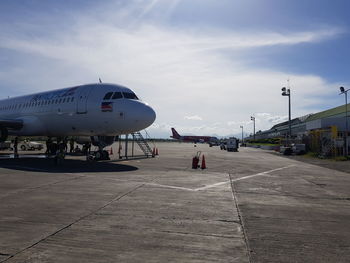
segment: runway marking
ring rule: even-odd
[[[224,181],[226,182],[221,182],[210,185],[209,185],[202,187],[194,189],[194,191],[199,191],[208,189],[212,188],[226,184],[230,183],[230,181]]]
[[[289,165],[284,167],[274,169],[267,171],[251,175],[242,177],[232,180],[232,183],[233,182],[247,179],[252,178],[258,176],[265,175],[273,172],[278,171],[289,168],[295,165]],[[194,189],[194,191],[198,191],[205,190],[219,186],[230,183],[231,181],[225,181],[226,182],[221,182],[210,185],[203,187]]]
[[[181,187],[168,185],[164,185],[155,183],[147,183],[144,185],[151,185],[166,188],[182,190],[191,191],[195,191],[193,192],[205,190],[212,188],[213,188],[234,182],[251,178],[259,176],[268,174],[273,172],[283,170],[294,166],[296,165],[289,165],[287,166],[270,170],[247,176],[242,177],[228,181],[220,182],[209,185],[206,186],[193,189],[191,188]]]
[[[238,181],[242,180],[247,179],[258,176],[268,174],[273,172],[283,170],[294,166],[296,165],[289,165],[284,167],[283,167],[263,172],[252,175],[241,177],[242,178],[233,179],[232,182]]]
[[[157,186],[160,187],[174,189],[182,190],[191,191],[195,191],[195,189],[187,188],[183,187],[179,187],[175,186],[165,185],[153,183],[145,183],[145,185]]]

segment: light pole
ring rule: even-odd
[[[348,118],[347,109],[347,93],[350,89],[345,90],[345,88],[344,87],[340,87],[340,89],[341,93],[338,95],[344,94],[345,96],[345,113],[346,129],[344,139],[345,146],[345,150],[344,152],[345,156],[348,156],[348,147],[347,143],[348,131],[348,120],[347,116]]]
[[[241,124],[240,128],[242,129],[242,146],[244,144],[243,137],[243,126]]]
[[[252,120],[254,124],[254,129],[253,138],[255,141],[255,117],[253,116],[251,116],[251,120]]]
[[[288,96],[289,100],[289,135],[290,139],[292,137],[291,124],[291,95],[290,88],[283,87],[282,90],[282,96]]]

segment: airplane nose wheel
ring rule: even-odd
[[[102,160],[102,151],[97,151],[95,154],[95,159],[98,160]]]

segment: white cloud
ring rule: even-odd
[[[105,12],[102,22],[92,16],[79,16],[69,30],[35,38],[23,38],[0,34],[0,47],[31,55],[30,59],[24,60],[21,66],[0,73],[0,80],[13,78],[20,85],[27,87],[29,92],[89,82],[96,82],[100,76],[104,82],[114,82],[129,86],[156,109],[157,115],[157,122],[149,128],[151,133],[168,134],[172,125],[180,128],[185,132],[201,135],[214,133],[224,135],[240,132],[240,124],[251,130],[250,115],[257,114],[257,130],[269,128],[287,115],[287,100],[280,95],[280,89],[286,82],[287,77],[291,79],[293,117],[305,114],[312,108],[326,100],[325,96],[330,95],[333,84],[328,83],[319,76],[307,75],[300,75],[262,69],[251,68],[246,65],[242,49],[250,49],[280,45],[294,45],[304,43],[311,43],[334,37],[341,32],[337,27],[307,32],[286,33],[266,32],[250,34],[236,31],[214,30],[179,29],[149,22],[139,23],[159,2],[154,0],[137,15],[133,13],[140,8],[133,6]],[[186,120],[201,120],[201,126],[194,126]],[[200,115],[187,116],[188,112],[199,112]],[[230,50],[230,57],[226,56],[224,50]],[[43,57],[45,61],[45,68],[41,65]],[[97,15],[101,17],[101,8]],[[172,1],[174,6],[179,1]]]
[[[202,121],[203,119],[203,118],[197,115],[192,115],[194,116],[185,116],[184,119],[187,120],[195,120]]]

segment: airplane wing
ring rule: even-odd
[[[23,126],[23,122],[22,120],[14,119],[0,119],[0,127],[8,128],[18,130],[16,129],[21,129]]]

